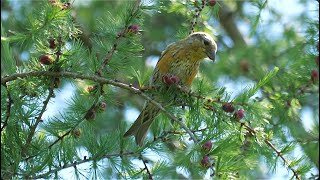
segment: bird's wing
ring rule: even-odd
[[[151,81],[152,84],[156,84],[162,81],[162,76],[165,74],[170,73],[171,69],[170,68],[174,61],[176,61],[175,56],[175,55],[179,50],[180,48],[175,44],[177,43],[173,43],[167,46],[167,47],[162,53],[158,61],[154,70],[153,75]]]

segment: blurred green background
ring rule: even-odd
[[[312,70],[318,70],[317,58],[319,53],[317,48],[319,40],[319,1],[295,0],[266,0],[254,0],[252,1],[218,1],[215,6],[205,6],[198,20],[195,31],[204,31],[212,35],[218,44],[217,61],[213,63],[209,60],[202,62],[196,83],[201,80],[209,81],[211,86],[218,88],[225,87],[232,99],[246,87],[254,84],[263,78],[266,73],[276,67],[280,67],[280,71],[277,76],[255,95],[255,99],[263,99],[276,100],[271,124],[266,130],[272,130],[277,137],[285,142],[295,139],[303,141],[294,153],[301,154],[306,153],[314,165],[313,173],[318,173],[319,164],[318,141],[316,146],[312,145],[308,146],[307,136],[311,134],[310,141],[314,137],[318,137],[319,111],[319,97],[318,82],[312,84],[310,78]],[[119,55],[110,61],[109,77],[138,86],[139,82],[135,76],[135,72],[141,73],[144,85],[148,85],[148,79],[162,51],[171,43],[183,38],[188,34],[196,7],[201,5],[201,1],[150,1],[146,0],[142,2],[147,7],[142,14],[140,19],[134,20],[134,24],[138,25],[140,42],[144,48],[139,54],[143,57],[124,58]],[[116,34],[123,29],[123,16],[128,6],[134,4],[134,1],[101,1],[75,0],[71,2],[73,20],[82,32],[81,36],[72,38],[82,41],[85,53],[94,52],[98,60],[104,57],[113,41]],[[135,120],[143,106],[144,100],[126,91],[111,89],[109,93],[113,98],[108,100],[108,110],[100,115],[97,122],[101,127],[97,134],[112,131],[119,126],[120,122],[126,121],[128,125]],[[40,1],[15,1],[1,0],[1,24],[8,36],[20,32],[26,31],[32,13],[42,8]],[[45,118],[55,115],[68,106],[64,103],[74,94],[83,92],[89,84],[79,84],[77,88],[67,81],[63,81],[59,92],[45,114]],[[33,43],[27,41],[23,43],[10,43],[16,66],[20,66],[24,63],[28,63],[32,57],[38,56]],[[261,177],[269,177],[275,179],[288,179],[286,169],[280,169],[278,173],[270,175],[268,171],[261,166]],[[298,108],[298,117],[287,117],[287,111],[291,111],[290,108]],[[299,89],[308,85],[312,86],[309,94],[300,94]],[[1,63],[1,73],[6,73],[5,64]],[[89,58],[88,53],[84,56],[78,58]],[[72,41],[66,43],[72,47]],[[108,44],[102,47],[103,43]]]

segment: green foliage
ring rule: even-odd
[[[50,1],[20,1],[20,8],[12,1],[1,1],[2,19],[1,28],[1,179],[67,179],[71,176],[75,179],[235,179],[259,179],[279,174],[285,168],[285,178],[317,178],[319,167],[319,102],[319,77],[311,77],[313,72],[319,72],[318,60],[319,54],[319,16],[311,13],[320,9],[307,9],[316,2],[295,1],[303,10],[291,18],[276,8],[273,1],[261,0],[249,1],[218,1],[214,6],[202,5],[203,0],[183,1],[144,1],[138,5],[135,1],[75,1],[70,2]],[[190,31],[196,17],[194,30],[210,33],[218,44],[217,62],[203,60],[190,92],[178,86],[148,87],[154,64],[150,59],[160,56],[162,51],[171,43],[186,37]],[[143,145],[137,146],[132,137],[126,138],[122,136],[136,116],[132,114],[142,109],[146,95],[161,104],[165,109],[152,124]],[[45,64],[40,60],[43,55],[50,56],[53,64]],[[228,112],[222,107],[230,102],[235,111]],[[206,151],[203,145],[212,141],[212,148]],[[244,118],[236,118],[240,109],[244,110]],[[313,123],[305,128],[307,118]],[[207,165],[202,162],[207,155],[209,161]],[[235,32],[240,27],[248,30],[244,31]],[[248,11],[247,7],[255,7],[254,11]],[[280,31],[273,31],[275,26]],[[191,138],[190,131],[196,139]],[[267,11],[269,18],[265,20]]]
[[[280,68],[276,67],[274,69],[265,76],[264,76],[262,80],[260,80],[256,86],[249,88],[248,88],[244,90],[245,92],[237,97],[234,101],[236,102],[243,103],[247,102],[252,96],[256,94],[256,92],[270,80],[275,76],[279,69]]]

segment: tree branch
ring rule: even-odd
[[[78,127],[76,126],[79,126],[81,122],[82,122],[86,119],[88,118],[87,115],[90,112],[95,108],[98,102],[98,98],[99,99],[98,97],[96,100],[87,112],[85,116],[83,117],[81,121],[80,121],[68,131],[64,134],[63,135],[58,137],[58,139],[57,139],[52,143],[48,146],[48,149],[50,149],[56,144],[60,141],[64,139],[64,137],[66,137],[68,135]]]
[[[90,108],[86,114],[82,119],[81,121],[80,121],[68,131],[64,134],[63,135],[58,137],[55,141],[48,146],[47,149],[50,149],[56,144],[60,141],[64,139],[64,137],[65,137],[74,131],[77,127],[78,126],[79,126],[82,121],[83,123],[83,120],[85,120],[88,113],[89,112],[96,107],[97,102],[98,104],[98,99],[100,98],[97,98],[96,102],[94,102],[92,106]],[[30,156],[24,159],[26,161],[39,155],[42,152],[40,152],[35,155]]]
[[[76,126],[72,128],[64,134],[63,135],[58,137],[58,139],[57,139],[46,148],[50,149],[56,144],[60,141],[64,139],[65,136],[69,135],[72,131],[73,130],[80,124],[77,124]],[[27,161],[39,155],[40,154],[42,153],[40,152],[36,153],[38,154],[32,155],[24,159],[24,161]]]
[[[131,85],[126,84],[116,81],[97,76],[93,76],[85,75],[77,73],[69,72],[57,72],[43,71],[39,71],[37,72],[19,73],[8,76],[1,78],[1,82],[2,84],[6,84],[7,82],[16,80],[17,78],[38,77],[36,76],[58,77],[64,77],[78,79],[85,79],[94,81],[98,82],[102,84],[108,84],[124,89],[128,90],[136,94],[138,94],[145,99],[150,101],[153,105],[157,106],[163,113],[171,119],[177,122],[180,126],[182,128],[188,133],[192,140],[196,143],[198,143],[198,141],[191,130],[180,120],[178,119],[169,112],[159,103],[155,101],[147,95],[140,90],[136,88]],[[266,140],[264,142],[273,150],[277,153],[285,163],[287,166],[288,162],[283,156],[274,146],[270,141]],[[300,178],[298,174],[292,167],[288,166],[288,168],[293,172],[294,176],[298,179],[300,179]],[[254,134],[256,134],[256,131],[248,125],[244,125],[247,129],[249,131],[253,133]]]
[[[30,132],[26,140],[25,146],[23,148],[21,152],[22,156],[24,156],[26,152],[27,152],[30,145],[33,137],[35,133],[35,131],[42,119],[42,117],[47,108],[48,104],[50,100],[54,95],[54,88],[56,88],[58,86],[57,81],[58,77],[57,79],[56,77],[51,80],[50,81],[49,91],[48,95],[46,99],[43,103],[43,106],[36,120],[35,124],[31,127]],[[62,48],[62,39],[61,35],[58,39],[58,45],[56,53],[55,52],[56,56],[54,63],[57,65],[60,59],[60,57],[62,54],[61,48]],[[49,68],[49,71],[59,72],[60,70],[60,66],[54,66],[53,67],[51,71]]]
[[[109,62],[113,55],[116,50],[119,43],[122,38],[126,36],[125,35],[128,31],[128,25],[126,24],[124,28],[116,37],[116,39],[111,49],[111,50],[108,51],[105,57],[101,66],[100,67],[96,72],[97,75],[101,76],[101,74],[103,70]],[[137,0],[134,6],[130,15],[130,18],[132,18],[135,14],[139,8],[141,1],[142,0]]]
[[[191,23],[191,29],[189,33],[190,34],[194,32],[194,28],[197,23],[197,20],[201,13],[206,3],[206,0],[202,0],[201,2],[202,2],[200,7],[197,7],[196,11],[195,9],[195,16],[194,14],[193,19]]]
[[[265,144],[271,148],[284,162],[284,163],[292,172],[296,178],[297,180],[301,180],[300,179],[298,172],[290,166],[289,162],[285,158],[280,151],[278,151],[275,147],[268,139],[264,139]],[[242,124],[248,131],[252,133],[252,135],[254,135],[258,133],[252,128],[248,125],[244,124]]]
[[[275,146],[268,140],[265,139],[264,141],[268,146],[274,150],[275,153],[276,151],[276,153],[284,162],[287,167],[291,170],[294,175],[295,178],[296,176],[296,179],[300,180],[300,178],[298,172],[290,166],[289,162],[285,159],[281,152],[277,150]]]
[[[157,102],[141,91],[139,89],[127,84],[119,82],[114,80],[110,80],[105,78],[94,75],[84,75],[79,73],[67,72],[60,72],[40,71],[36,71],[38,72],[19,73],[8,76],[1,78],[1,83],[4,84],[7,82],[15,80],[18,78],[36,77],[40,76],[53,77],[65,77],[77,79],[85,79],[90,80],[101,83],[102,84],[108,84],[124,89],[128,90],[136,94],[138,94],[146,100],[150,101],[151,103],[157,107],[167,116],[172,120],[178,123],[182,129],[184,129],[190,136],[194,143],[198,143],[198,141],[194,134],[192,132],[181,120],[177,118],[165,109],[161,104]]]
[[[145,168],[143,169],[147,171],[148,177],[149,180],[153,180],[152,174],[151,173],[148,167],[147,166],[147,162],[148,164],[147,160],[143,159],[142,155],[140,153],[140,158],[143,163]]]
[[[78,161],[74,161],[74,162],[70,164],[66,164],[62,166],[55,169],[49,171],[43,174],[41,174],[37,176],[32,177],[29,179],[34,179],[47,178],[49,174],[56,173],[59,171],[70,167],[74,167],[81,164],[92,161],[94,161],[97,159],[93,158],[87,158],[89,159],[84,158],[83,160]],[[101,157],[104,158],[108,158],[116,156],[126,156],[133,155],[136,153],[134,152],[126,152],[122,153],[108,154],[107,154]]]
[[[57,139],[52,143],[48,146],[48,149],[50,149],[57,143],[63,139],[64,139],[64,137],[70,134],[74,128],[78,126],[78,123],[76,126],[72,128],[64,134],[63,135],[58,137],[58,139]],[[81,123],[83,121],[82,119]]]
[[[2,127],[1,128],[1,133],[6,126],[7,126],[11,111],[11,107],[13,102],[12,98],[7,86],[5,85],[7,93],[7,97],[8,99],[6,107],[6,115],[5,113],[6,117]]]
[[[300,180],[300,178],[296,170],[292,168],[288,162],[289,161],[285,159],[281,152],[276,149],[275,147],[269,140],[265,139],[264,142],[282,159],[287,166],[293,173],[295,177],[299,180]],[[194,97],[198,99],[207,99],[206,97],[196,94],[190,91],[191,92],[187,92],[182,88],[177,87],[180,88],[178,89],[186,93],[190,96]],[[249,126],[245,124],[241,124],[253,135],[258,133],[254,130],[254,129]],[[205,106],[203,106],[205,109],[213,111],[213,109],[208,108]],[[225,102],[217,101],[218,102],[224,103]]]
[[[24,156],[24,155],[28,149],[28,148],[30,145],[33,137],[35,133],[35,131],[38,125],[41,121],[43,113],[45,112],[50,99],[53,97],[54,93],[54,81],[51,81],[50,84],[49,92],[47,97],[45,101],[43,102],[43,106],[40,113],[37,118],[35,124],[31,127],[30,132],[26,140],[25,146],[24,147],[21,152],[22,155]]]
[[[290,169],[296,178],[296,179],[300,180],[300,178],[298,172],[290,166],[289,162],[285,158],[280,151],[278,151],[275,147],[269,140],[265,139],[264,140],[265,144],[271,148],[284,162],[286,166]],[[248,125],[241,123],[248,131],[249,132],[253,135],[257,134],[256,130],[255,130]],[[206,99],[205,97],[195,94],[190,91],[191,92],[187,92],[182,89],[179,89],[182,91],[187,93],[187,94],[196,98],[202,99]],[[204,106],[204,108],[208,110],[213,111],[213,109],[209,109]]]

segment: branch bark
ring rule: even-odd
[[[13,103],[13,101],[11,95],[7,86],[4,87],[6,87],[8,102],[7,100],[6,111],[6,117],[4,123],[3,121],[3,126],[1,128],[1,132],[2,132],[4,128],[8,125],[8,121],[10,116],[11,111],[11,107]]]
[[[44,178],[48,178],[48,175],[55,173],[59,171],[70,167],[74,167],[81,164],[92,161],[96,160],[93,158],[87,158],[89,159],[85,159],[78,161],[74,161],[74,162],[70,164],[66,164],[62,166],[55,169],[49,171],[43,174],[41,174],[37,176],[31,177],[31,179],[37,179]],[[125,153],[108,154],[105,155],[101,158],[108,158],[118,156],[124,156],[133,155],[136,153],[132,152],[123,152]]]
[[[178,123],[180,127],[186,131],[194,142],[196,144],[199,142],[193,133],[180,119],[176,118],[173,114],[169,112],[159,103],[154,100],[137,88],[136,88],[131,85],[130,85],[113,80],[111,80],[95,75],[84,75],[79,73],[69,72],[60,72],[40,71],[35,71],[37,72],[19,73],[4,77],[1,80],[1,84],[5,84],[10,81],[16,80],[17,78],[38,77],[42,76],[49,77],[63,77],[77,79],[84,79],[91,80],[97,82],[101,84],[108,84],[124,89],[128,90],[136,94],[138,94],[146,100],[150,101],[151,103],[157,107],[168,117],[172,120]]]
[[[103,61],[101,66],[100,67],[96,72],[97,75],[101,76],[103,70],[109,62],[112,57],[114,53],[117,49],[117,47],[120,41],[125,35],[127,32],[128,28],[128,24],[126,24],[124,28],[120,33],[121,34],[117,35],[116,39],[112,47],[107,53]],[[139,8],[141,1],[142,0],[137,0],[134,6],[130,15],[130,19],[131,18],[135,15]]]

